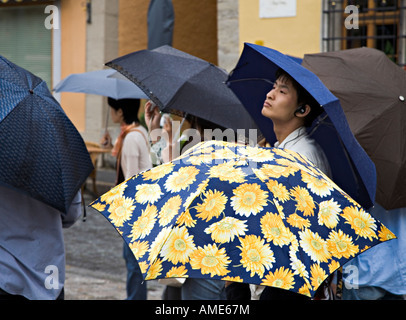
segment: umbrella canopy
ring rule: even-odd
[[[59,104],[52,96],[43,80],[0,56],[0,184],[23,192],[61,211],[66,213],[74,197],[88,176],[93,171],[93,166],[82,137],[68,118]]]
[[[394,63],[381,51],[370,48],[359,48],[342,51],[305,55],[303,62],[303,66],[315,73],[340,101],[353,134],[375,164],[377,172],[377,184],[376,201],[388,210],[406,207],[406,136],[406,72]]]
[[[275,148],[261,148],[216,141],[208,141],[199,144],[177,159],[139,174],[119,185],[93,202],[91,206],[102,213],[115,227],[132,250],[146,280],[171,277],[210,278],[277,287],[312,297],[325,278],[350,259],[367,249],[379,243],[395,237],[388,229],[375,219],[308,161],[297,153]]]
[[[376,189],[376,172],[374,164],[356,140],[349,127],[339,101],[318,78],[315,74],[306,69],[287,56],[273,49],[253,44],[246,43],[242,54],[236,67],[229,76],[228,83],[230,87],[238,97],[256,122],[264,135],[272,145],[276,140],[272,121],[261,114],[262,107],[267,93],[272,89],[276,71],[281,68],[291,76],[306,90],[311,94],[320,105],[324,111],[313,123],[309,131],[309,135],[318,142],[325,152],[332,170],[332,180],[366,209],[373,206]]]
[[[106,64],[120,72],[138,85],[163,112],[190,114],[233,130],[244,129],[247,137],[249,136],[249,129],[258,129],[255,123],[236,96],[227,87],[224,82],[228,78],[225,71],[210,63],[169,46],[163,46],[153,50],[141,50],[116,59]],[[255,138],[256,140],[260,135],[259,129]]]
[[[109,69],[101,70],[69,75],[55,86],[54,91],[57,92],[77,92],[107,96],[116,99],[128,99],[132,98],[137,99],[148,99],[144,92],[132,82],[124,77],[115,77],[116,71]]]

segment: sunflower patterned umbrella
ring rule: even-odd
[[[209,140],[199,144],[177,159],[139,174],[117,186],[93,202],[91,206],[102,213],[115,227],[133,251],[146,280],[173,277],[208,278],[278,287],[311,297],[327,276],[356,255],[381,242],[394,238],[394,234],[368,213],[307,160],[295,152],[273,148],[262,148]]]

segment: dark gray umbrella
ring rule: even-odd
[[[406,206],[406,101],[406,72],[394,63],[381,51],[370,48],[359,48],[334,52],[304,55],[303,66],[315,73],[340,101],[352,132],[375,164],[377,172],[377,184],[376,201],[386,209],[389,210]]]
[[[106,64],[120,72],[140,87],[163,112],[190,114],[214,123],[226,128],[236,129],[245,129],[244,135],[249,138],[249,129],[257,129],[257,135],[251,139],[260,137],[260,132],[256,124],[238,99],[225,83],[228,75],[225,71],[210,63],[169,46],[163,46],[153,50],[141,50],[116,59]]]
[[[172,2],[172,0],[151,0],[150,3],[148,13],[148,49],[152,50],[163,45],[172,45],[173,36],[174,22],[175,17]]]

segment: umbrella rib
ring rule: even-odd
[[[229,84],[233,83],[249,81],[263,81],[268,83],[274,85],[274,82],[268,79],[264,78],[245,78],[241,79],[229,80],[225,81],[225,84],[229,85]]]

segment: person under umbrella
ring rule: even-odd
[[[63,300],[65,296],[64,290],[65,276],[65,253],[63,235],[63,228],[69,228],[82,216],[82,201],[80,189],[76,195],[67,213],[63,213],[29,196],[7,187],[0,186],[0,274],[4,275],[0,279],[0,300]]]
[[[152,101],[148,101],[145,106],[145,119],[151,134],[152,140],[166,140],[162,152],[160,162],[166,163],[172,160],[177,156],[185,152],[199,142],[204,141],[204,130],[226,129],[211,122],[198,117],[192,116],[187,117],[191,125],[189,140],[181,146],[180,141],[176,138],[177,134],[173,132],[173,122],[170,116],[166,116],[162,118],[158,108]],[[176,285],[167,285],[163,295],[163,300],[174,300],[178,299],[189,300],[226,300],[225,281],[210,279],[177,279]],[[162,131],[158,128],[162,119],[164,119]],[[182,125],[180,125],[178,129],[179,131]]]
[[[267,93],[262,110],[262,115],[272,120],[274,130],[277,140],[273,147],[291,150],[296,152],[304,156],[313,163],[328,176],[332,176],[329,163],[323,151],[317,142],[308,136],[306,130],[321,113],[322,109],[307,91],[302,88],[291,76],[282,69],[278,69],[275,76],[276,80],[272,90]],[[261,300],[272,299],[303,299],[303,296],[288,291],[270,287],[266,287],[262,292],[260,288],[256,290],[256,294],[259,294]],[[227,295],[230,300],[239,299],[250,299],[251,293],[247,285],[235,283],[228,283],[227,288]]]
[[[82,138],[59,104],[52,96],[45,82],[40,78],[0,56],[0,156],[1,160],[0,179],[0,300],[52,300],[64,298],[65,267],[65,252],[62,228],[70,227],[82,214],[80,187],[86,180],[93,168],[90,158]]]
[[[140,99],[124,99],[116,100],[112,98],[108,98],[108,103],[111,108],[111,119],[116,123],[120,123],[121,127],[121,132],[114,145],[112,151],[112,155],[117,157],[117,161],[116,165],[117,169],[116,184],[119,184],[136,174],[152,167],[149,151],[148,134],[145,128],[141,126],[138,120],[138,112],[140,104]],[[123,250],[123,255],[126,263],[127,271],[127,285],[126,287],[128,300],[146,300],[147,294],[147,287],[143,280],[141,272],[138,264],[128,245],[124,243]],[[111,138],[107,132],[103,139],[111,144]]]

